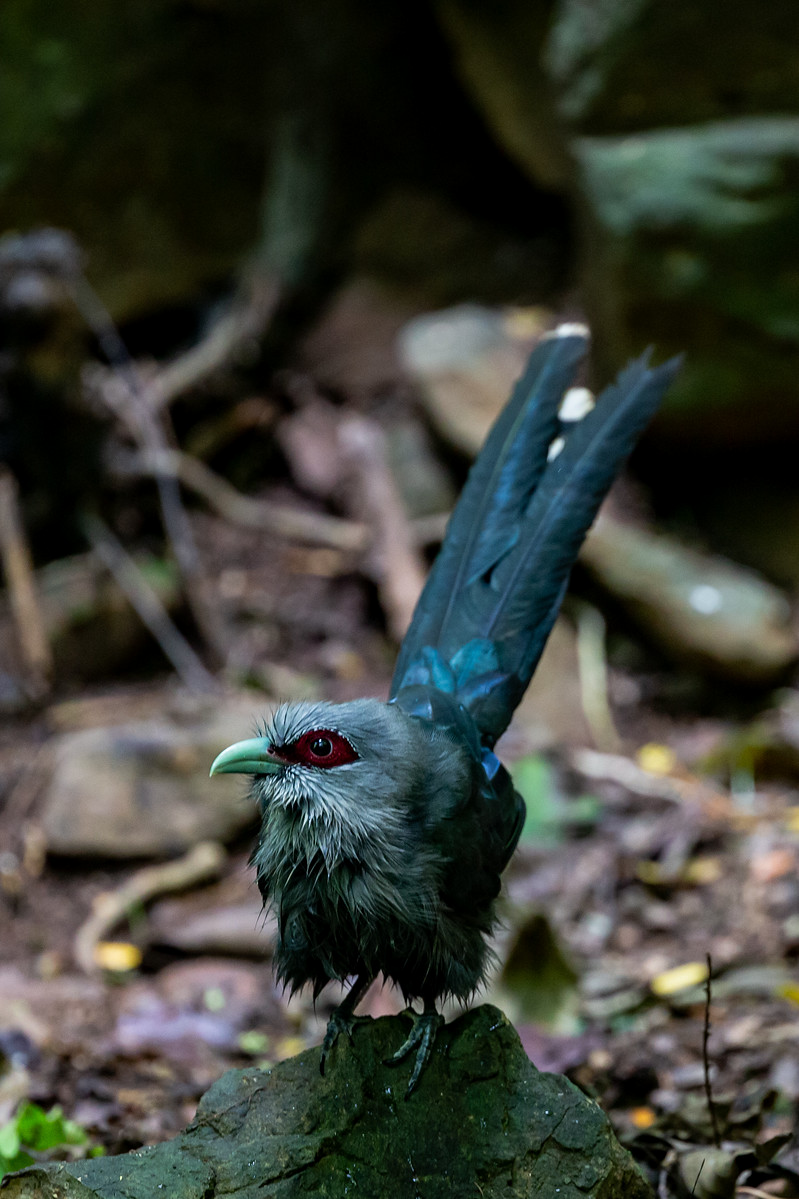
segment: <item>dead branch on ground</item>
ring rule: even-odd
[[[353,503],[357,511],[364,515],[372,530],[372,567],[389,627],[394,638],[399,642],[405,634],[425,579],[426,571],[416,548],[409,521],[396,485],[387,462],[382,432],[375,423],[364,419],[351,419],[341,423],[339,437],[353,476]]]
[[[163,894],[181,891],[212,881],[219,877],[227,857],[225,849],[218,842],[203,842],[193,847],[184,857],[166,863],[141,869],[116,890],[98,895],[94,901],[92,913],[76,933],[73,950],[76,962],[86,973],[97,972],[96,950],[99,943],[106,939],[116,926],[138,908]]]
[[[0,549],[12,613],[19,637],[20,648],[27,677],[27,691],[33,698],[40,698],[48,690],[53,668],[52,652],[46,634],[44,621],[36,588],[32,559],[25,532],[20,510],[16,480],[7,468],[0,466]]]
[[[214,676],[208,671],[192,648],[173,623],[159,598],[142,576],[135,563],[104,523],[97,516],[85,516],[82,521],[84,531],[94,551],[113,576],[144,624],[152,634],[184,683],[191,689],[202,691],[215,691],[218,687]]]

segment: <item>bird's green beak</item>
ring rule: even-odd
[[[254,738],[235,743],[222,751],[215,759],[210,770],[210,776],[223,773],[267,774],[279,771],[283,765],[271,752],[268,741],[263,738]]]

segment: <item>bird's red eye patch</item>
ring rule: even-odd
[[[358,759],[358,755],[348,741],[337,732],[326,729],[308,731],[291,744],[277,748],[274,753],[286,762],[328,768],[334,767],[350,763]]]

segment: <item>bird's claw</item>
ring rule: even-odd
[[[431,1055],[434,1041],[439,1028],[444,1024],[444,1017],[431,1008],[419,1014],[411,1009],[406,1010],[413,1019],[414,1023],[405,1041],[396,1053],[384,1061],[384,1065],[391,1066],[400,1063],[416,1048],[416,1058],[404,1098],[408,1099],[416,1087],[422,1072]]]
[[[353,1038],[353,1031],[356,1024],[369,1020],[369,1016],[357,1016],[347,1011],[337,1007],[330,1016],[322,1046],[320,1061],[320,1073],[324,1076],[326,1059],[341,1034],[345,1033],[351,1043]]]

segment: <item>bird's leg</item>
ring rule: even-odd
[[[410,1010],[414,1023],[406,1040],[397,1052],[383,1064],[391,1066],[400,1062],[411,1053],[413,1049],[417,1050],[415,1063],[409,1080],[405,1098],[409,1098],[416,1086],[423,1070],[431,1055],[434,1041],[438,1030],[444,1022],[444,1017],[437,1012],[433,1000],[425,999],[423,1012],[419,1014]]]
[[[324,1076],[326,1059],[342,1031],[352,1040],[353,1027],[357,1021],[367,1019],[367,1017],[354,1016],[354,1009],[366,992],[372,981],[371,977],[360,973],[356,978],[350,990],[343,1000],[333,1011],[330,1017],[322,1047],[320,1062],[320,1073]]]

